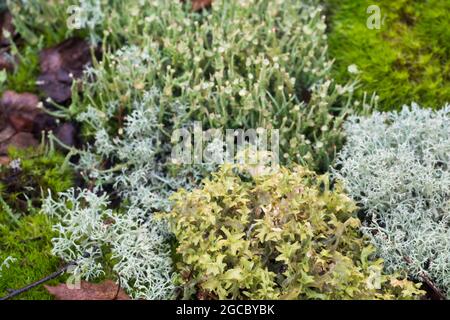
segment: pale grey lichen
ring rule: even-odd
[[[89,67],[86,76],[96,78],[95,82],[86,82],[84,94],[89,97],[88,101],[94,103],[98,94],[107,95],[108,99],[99,99],[100,103],[85,105],[75,118],[92,133],[92,141],[82,150],[71,150],[79,156],[75,167],[85,179],[86,189],[72,189],[58,195],[56,199],[50,197],[43,203],[43,211],[56,218],[58,223],[53,226],[59,235],[53,239],[53,253],[67,261],[77,261],[75,271],[87,280],[99,277],[105,272],[105,265],[110,265],[121,280],[121,284],[133,298],[154,299],[170,298],[173,294],[172,265],[169,241],[171,237],[164,223],[154,218],[154,212],[170,210],[169,195],[179,188],[190,189],[198,184],[206,173],[215,167],[199,165],[171,167],[171,137],[167,133],[175,127],[189,126],[189,122],[184,123],[180,118],[183,107],[180,103],[164,100],[160,91],[154,85],[145,89],[136,89],[129,95],[134,84],[130,80],[143,79],[152,70],[144,51],[135,46],[127,46],[104,58],[111,64],[104,62],[95,69]],[[127,87],[124,94],[116,90],[108,91],[112,75]],[[121,100],[126,95],[126,102]],[[75,100],[74,105],[80,102]]]
[[[11,263],[13,263],[17,261],[17,259],[11,256],[9,256],[5,258],[5,260],[1,263],[0,264],[0,279],[2,276],[2,271],[9,268]]]
[[[134,298],[157,299],[169,298],[173,293],[172,272],[172,264],[169,243],[170,235],[164,223],[153,218],[154,212],[170,210],[169,195],[179,188],[189,188],[199,183],[203,175],[196,167],[181,168],[175,173],[169,172],[170,140],[160,132],[161,125],[157,118],[161,110],[158,90],[154,89],[142,93],[142,97],[132,102],[130,115],[125,117],[121,134],[108,133],[110,117],[103,113],[94,112],[92,107],[78,117],[83,120],[90,121],[98,126],[93,142],[84,150],[78,150],[80,159],[76,167],[84,176],[91,189],[72,189],[59,195],[57,201],[50,197],[43,203],[43,212],[59,219],[54,228],[59,234],[53,241],[53,253],[68,261],[77,261],[77,266],[75,271],[87,279],[92,279],[104,274],[104,262],[113,264],[113,269],[120,278],[122,285]],[[120,206],[113,206],[111,201],[115,199],[120,201]],[[111,162],[113,166],[105,166],[105,162]]]
[[[348,192],[361,206],[365,221],[364,231],[372,240],[389,271],[408,270],[409,274],[419,280],[424,273],[450,296],[450,105],[439,111],[423,110],[413,103],[412,108],[404,107],[400,113],[375,113],[369,117],[351,117],[345,126],[348,140],[336,163],[334,172],[337,178],[342,179]]]

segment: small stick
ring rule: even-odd
[[[419,277],[434,293],[440,300],[446,300],[446,297],[441,291],[434,283],[424,271],[420,272]],[[404,256],[404,260],[409,264],[412,264],[412,261],[410,257]]]
[[[446,300],[446,297],[436,285],[431,280],[424,272],[421,272],[419,276],[423,282],[425,282],[431,289],[437,297],[441,300]]]
[[[111,300],[117,300],[118,297],[121,289],[121,279],[120,275],[116,272],[115,272],[118,278],[118,287],[115,295],[113,299]]]

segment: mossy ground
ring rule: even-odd
[[[9,255],[17,261],[10,263],[10,268],[3,268],[0,280],[0,298],[8,294],[8,289],[17,289],[34,282],[52,273],[62,266],[62,262],[56,257],[51,254],[51,239],[53,235],[51,228],[52,225],[48,217],[42,214],[33,214],[20,218],[18,225],[12,221],[9,216],[4,210],[0,210],[0,262],[3,262]],[[39,286],[18,296],[17,299],[52,299],[43,286]],[[55,284],[61,282],[61,277],[48,283]]]
[[[9,268],[3,267],[0,276],[0,297],[6,296],[10,289],[18,289],[47,276],[58,269],[64,263],[51,254],[51,239],[54,235],[50,219],[46,216],[39,213],[39,204],[42,190],[46,188],[61,191],[73,184],[73,177],[71,173],[66,167],[62,167],[63,157],[54,153],[43,153],[39,150],[30,150],[24,151],[10,150],[10,159],[21,159],[21,171],[17,179],[11,176],[11,169],[6,166],[0,166],[0,264],[8,257],[15,258],[14,262],[9,263]],[[11,53],[19,60],[13,72],[6,74],[0,86],[0,95],[6,90],[13,90],[17,92],[26,92],[37,93],[36,80],[39,73],[39,52],[43,47],[42,37],[36,44],[32,45],[27,43],[11,45]],[[52,299],[43,286],[39,286],[16,297],[16,299]],[[0,10],[6,9],[5,2],[0,0]],[[61,282],[61,278],[49,282],[49,284]]]
[[[51,240],[55,235],[50,218],[39,212],[42,198],[48,195],[48,189],[54,194],[66,190],[74,185],[75,177],[64,156],[57,152],[45,150],[40,147],[33,150],[10,150],[9,155],[10,159],[20,159],[20,171],[15,172],[7,166],[0,166],[0,264],[8,257],[15,258],[15,262],[9,263],[10,267],[2,269],[0,280],[0,297],[7,295],[10,289],[18,289],[49,275],[64,265],[63,261],[51,254],[52,245]],[[60,43],[68,37],[69,31],[66,25],[51,23],[44,21],[28,20],[26,13],[22,20],[13,19],[17,32],[22,36],[10,45],[11,54],[17,61],[12,72],[3,71],[0,80],[0,96],[7,90],[12,90],[20,93],[28,92],[40,95],[36,82],[40,73],[39,56],[42,49],[54,46]],[[53,299],[41,285],[16,297],[16,299]],[[51,20],[60,21],[59,16],[65,12],[55,6],[53,14],[47,18]],[[66,279],[66,274],[46,283],[52,285],[62,282]],[[4,0],[0,0],[0,11],[6,9],[6,4]],[[74,32],[74,35],[85,37],[84,32]],[[108,271],[105,277],[112,278],[112,272]]]
[[[14,160],[20,159],[20,170],[14,174],[14,170],[6,166],[0,166],[0,265],[8,256],[17,260],[9,264],[9,268],[2,268],[0,280],[0,297],[7,295],[9,289],[19,289],[51,274],[61,268],[65,262],[51,254],[52,245],[51,239],[57,235],[52,228],[54,221],[40,212],[41,199],[49,195],[48,190],[54,195],[69,188],[74,185],[75,177],[64,156],[57,152],[40,148],[32,150],[18,150],[10,149],[9,157]],[[47,299],[53,299],[42,285],[17,296],[16,299],[30,299],[34,300]],[[106,265],[104,274],[93,282],[100,282],[106,279],[115,279],[116,276],[112,270],[112,265]],[[45,284],[53,285],[63,282],[69,275],[65,274]]]
[[[0,209],[0,264],[9,256],[17,260],[9,264],[9,268],[3,268],[0,279],[0,298],[7,295],[9,289],[18,289],[30,284],[47,276],[58,270],[64,266],[65,262],[51,254],[52,245],[51,240],[56,234],[52,229],[53,221],[46,215],[36,212],[21,218],[18,223],[13,222],[9,215],[4,210]],[[17,296],[12,299],[25,300],[51,300],[53,298],[42,285],[36,287]],[[101,282],[107,279],[115,279],[115,275],[110,265],[105,267],[105,274],[92,282]],[[67,280],[69,276],[67,273],[45,283],[47,285],[56,285]]]
[[[450,21],[448,17],[450,10],[450,2],[439,0],[420,1],[410,0],[400,0],[396,1],[384,0],[377,1],[365,0],[327,0],[330,14],[330,54],[336,61],[334,75],[340,81],[345,81],[350,77],[346,67],[352,64],[356,64],[360,71],[362,90],[370,92],[376,91],[380,98],[379,107],[383,110],[399,109],[405,104],[410,104],[413,100],[424,107],[441,108],[446,102],[450,102]],[[366,23],[370,15],[366,12],[368,7],[374,4],[379,5],[384,22],[379,30],[367,28]]]
[[[20,150],[10,149],[9,154],[10,159],[19,163],[19,168],[12,168],[9,166],[2,166],[0,169],[0,193],[1,199],[5,201],[4,205],[7,205],[12,212],[25,214],[40,206],[41,198],[48,196],[50,190],[52,194],[64,191],[73,186],[74,175],[64,156],[55,151],[45,151],[41,147],[36,149]]]
[[[7,295],[9,289],[17,289],[34,282],[54,272],[64,263],[51,254],[51,240],[54,235],[52,228],[52,223],[48,217],[39,213],[40,199],[47,194],[48,189],[53,193],[63,191],[73,185],[73,173],[65,163],[63,156],[55,152],[39,149],[22,151],[10,150],[9,155],[12,160],[20,159],[20,169],[15,169],[5,166],[0,167],[0,264],[9,256],[17,260],[8,267],[2,269],[0,281],[0,297]],[[19,299],[47,299],[52,298],[41,285],[17,297]],[[61,277],[48,284],[61,282]]]
[[[20,63],[17,63],[15,67],[13,72],[7,75],[5,81],[2,85],[1,91],[8,89],[10,89],[20,93],[24,92],[37,93],[36,79],[39,74],[39,56],[38,51],[35,47],[29,46],[25,46],[20,52],[16,51],[18,55]]]

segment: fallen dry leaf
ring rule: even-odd
[[[38,114],[37,115],[34,120],[32,133],[39,139],[42,138],[40,134],[44,131],[46,132],[50,131],[54,131],[57,130],[57,123],[55,119],[49,115],[43,112]]]
[[[11,55],[9,51],[9,48],[1,48],[0,51],[0,70],[5,70],[9,72],[11,72],[13,71],[15,67],[15,63],[17,63],[17,62]]]
[[[95,284],[84,281],[81,281],[80,289],[74,289],[68,288],[66,284],[58,284],[57,286],[53,286],[43,285],[51,295],[54,295],[56,300],[131,300],[129,296],[125,293],[123,289],[119,288],[115,282],[111,280],[107,280],[101,283]]]
[[[46,95],[58,103],[63,103],[67,101],[71,98],[71,88],[73,80],[81,77],[85,68],[91,64],[91,49],[89,45],[85,40],[78,38],[71,38],[56,46],[43,50],[40,54],[40,60],[41,74],[38,78],[38,86]]]
[[[34,147],[38,147],[39,143],[34,137],[31,133],[24,132],[20,132],[18,133],[17,133],[5,143],[1,143],[0,146],[0,154],[4,155],[7,154],[7,151],[10,146],[14,147],[18,149],[24,149]]]
[[[0,166],[3,165],[5,166],[9,164],[11,160],[8,156],[0,156]]]
[[[4,31],[7,31],[12,36],[10,37],[14,36],[15,32],[12,20],[12,16],[10,12],[7,10],[0,13],[0,46],[8,46],[10,45],[10,41],[4,35]]]
[[[5,91],[1,99],[1,103],[4,107],[11,108],[19,106],[21,106],[29,108],[36,108],[37,105],[39,101],[39,99],[36,95],[29,93],[17,93],[13,91],[9,90]]]
[[[196,12],[207,8],[211,7],[213,0],[191,0],[192,6],[192,10]],[[183,2],[185,2],[185,0],[180,0]]]
[[[53,131],[58,139],[68,146],[75,146],[77,131],[74,125],[70,123],[63,123],[58,125],[57,120],[43,111],[39,106],[40,101],[36,95],[29,93],[17,93],[9,90],[4,92],[0,100],[0,155],[6,153],[9,146],[14,146],[18,148],[26,148],[36,146],[42,138],[42,132],[46,132]],[[20,133],[30,133],[26,135],[22,134],[18,135]]]
[[[75,127],[72,123],[64,123],[55,130],[55,136],[63,143],[68,146],[75,146],[76,135],[77,131]]]
[[[2,143],[6,142],[16,134],[16,130],[10,125],[6,125],[0,132],[0,143]]]
[[[35,118],[42,112],[38,107],[39,99],[36,95],[29,93],[17,93],[9,90],[5,91],[0,101],[0,112],[5,116],[7,120],[17,131],[32,132],[33,130]]]

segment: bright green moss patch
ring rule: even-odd
[[[0,275],[0,297],[8,294],[8,289],[17,289],[34,282],[56,271],[61,265],[61,260],[51,254],[52,245],[51,240],[54,235],[51,222],[47,216],[38,213],[42,196],[47,194],[50,189],[52,194],[65,190],[73,185],[73,173],[65,163],[63,156],[53,151],[45,151],[38,149],[22,151],[10,150],[9,156],[12,161],[9,166],[0,166],[0,265],[10,256],[14,261],[8,263],[9,267],[3,266]],[[41,286],[16,297],[20,299],[46,299],[51,298]],[[61,278],[53,282],[61,282]]]
[[[0,264],[9,256],[17,260],[9,263],[9,268],[3,267],[0,276],[0,298],[8,294],[8,289],[17,289],[34,282],[50,274],[58,269],[61,265],[60,259],[51,255],[51,239],[53,235],[51,228],[52,224],[46,216],[41,214],[30,215],[21,219],[18,225],[13,223],[8,215],[2,210],[0,210]],[[50,299],[51,297],[42,286],[40,286],[18,296],[17,299]],[[56,279],[52,283],[58,283],[62,279]]]
[[[29,209],[40,205],[41,201],[41,197],[47,195],[49,189],[53,194],[66,190],[72,186],[74,177],[73,172],[65,161],[65,157],[56,152],[44,152],[39,148],[32,150],[9,150],[9,156],[13,162],[9,166],[0,166],[0,195],[11,210],[18,212],[27,212]]]
[[[8,88],[17,92],[27,92],[36,93],[37,91],[36,80],[39,74],[39,49],[31,46],[26,46],[19,51],[15,46],[13,49],[13,53],[18,59],[14,69],[12,72],[7,74],[6,81],[4,85],[4,89]],[[41,41],[39,47],[42,47],[42,43]]]
[[[347,69],[349,65],[356,64],[360,71],[359,75],[362,81],[362,88],[367,91],[376,91],[380,98],[379,106],[384,110],[397,109],[403,105],[415,101],[426,107],[441,106],[450,101],[450,21],[448,17],[450,10],[450,2],[438,0],[422,1],[402,0],[396,1],[382,0],[377,2],[366,0],[328,0],[330,7],[331,15],[330,49],[332,57],[336,59],[335,76],[339,82],[351,77]],[[377,3],[381,9],[381,16],[386,19],[379,30],[367,28],[366,23],[370,15],[366,11],[369,6]]]

